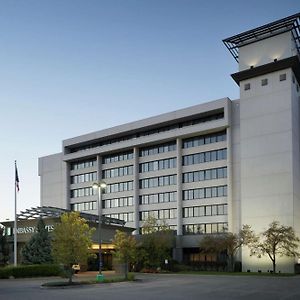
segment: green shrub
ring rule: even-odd
[[[193,267],[188,265],[180,264],[175,264],[172,269],[173,272],[182,272],[193,271]]]
[[[0,279],[6,279],[10,277],[11,276],[10,269],[9,267],[3,267],[5,268],[0,268]]]
[[[61,272],[61,267],[60,269],[59,265],[50,264],[48,265],[23,265],[15,267],[7,267],[0,269],[0,278],[2,279],[11,277],[17,278],[34,277],[55,276],[59,276]]]

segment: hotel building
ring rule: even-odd
[[[257,233],[265,230],[272,221],[277,220],[282,224],[292,226],[300,236],[300,151],[299,126],[300,100],[299,96],[300,70],[299,58],[300,42],[299,26],[300,13],[228,38],[223,41],[238,64],[240,70],[231,76],[240,89],[240,99],[232,100],[225,98],[80,136],[62,141],[62,152],[38,159],[41,188],[41,206],[52,206],[97,214],[97,194],[92,187],[93,181],[104,180],[108,186],[102,197],[102,213],[106,216],[126,221],[126,226],[135,228],[134,234],[142,234],[142,225],[150,214],[161,220],[165,220],[176,233],[176,244],[173,255],[179,261],[190,262],[199,259],[199,241],[206,234],[222,233],[226,231],[238,232],[243,224],[249,224]],[[248,249],[244,247],[237,258],[242,261],[243,270],[271,270],[271,261],[267,258],[250,258]],[[279,258],[277,268],[282,272],[294,272],[295,258]]]

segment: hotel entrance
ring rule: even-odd
[[[43,218],[46,228],[50,234],[55,229],[55,225],[60,222],[60,216],[64,213],[72,212],[69,210],[52,207],[38,207],[29,209],[18,214],[17,225],[17,258],[18,264],[22,263],[22,249],[31,238],[37,232],[37,224],[39,219]],[[113,266],[113,258],[114,246],[112,242],[115,236],[116,230],[124,231],[130,234],[134,230],[133,228],[125,227],[125,222],[121,220],[107,217],[102,217],[101,231],[102,269],[105,270],[112,270]],[[80,217],[86,219],[90,227],[94,227],[95,229],[92,239],[93,244],[90,250],[91,254],[86,265],[82,266],[82,270],[99,270],[99,246],[98,223],[98,216],[96,215],[85,213],[80,213]],[[13,265],[14,251],[13,243],[14,244],[14,221],[5,221],[0,223],[4,228],[5,233],[9,247],[9,263]]]

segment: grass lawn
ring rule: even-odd
[[[135,279],[134,274],[130,273],[129,275],[128,273],[128,280],[127,278],[126,280],[124,276],[115,276],[107,278],[104,278],[102,282],[101,280],[100,282],[95,279],[81,280],[72,281],[72,283],[70,284],[67,279],[63,281],[53,281],[42,284],[42,287],[64,287],[77,286],[91,284],[97,284],[110,283],[117,282],[132,281]]]

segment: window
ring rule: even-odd
[[[147,211],[143,211],[139,213],[139,217],[140,221],[144,221],[148,219],[150,215],[151,216],[154,217],[157,219],[172,219],[176,218],[176,213],[177,209],[173,208],[171,209],[155,210]]]
[[[125,221],[126,222],[133,222],[134,220],[134,216],[133,212],[130,212],[126,213],[122,213],[112,214],[108,214],[104,215],[104,217],[113,218],[114,218]]]
[[[145,172],[154,171],[165,169],[174,168],[176,167],[176,159],[175,157],[173,158],[166,159],[160,160],[147,162],[145,163],[141,163],[139,166],[139,172],[141,173]]]
[[[96,210],[97,206],[97,202],[96,201],[92,201],[90,202],[86,202],[71,204],[71,210],[76,211],[83,211]]]
[[[176,200],[176,192],[168,192],[164,193],[154,194],[141,195],[139,198],[140,205],[141,204],[151,204],[156,203],[171,202],[175,202]]]
[[[183,173],[183,183],[194,182],[213,179],[226,178],[227,176],[227,167],[222,167],[220,168],[210,169],[192,172],[187,173]]]
[[[175,142],[165,143],[167,144],[162,144],[154,146],[143,148],[140,150],[139,155],[141,157],[158,154],[158,153],[162,153],[166,152],[175,151],[176,149],[176,142],[174,141]]]
[[[97,172],[90,172],[92,173],[88,173],[72,176],[71,177],[71,184],[76,184],[85,182],[89,182],[97,180]]]
[[[227,149],[218,149],[220,150],[206,151],[208,152],[197,153],[190,155],[183,156],[182,164],[185,166],[188,165],[196,164],[213,161],[227,159]]]
[[[122,182],[110,184],[108,184],[106,189],[106,193],[111,193],[124,191],[128,191],[133,189],[133,182],[131,181],[127,181],[129,182]]]
[[[102,162],[104,164],[106,164],[119,161],[128,160],[133,159],[133,152],[126,152],[122,153],[114,154],[103,157]]]
[[[207,224],[191,224],[183,225],[183,233],[184,235],[203,234],[211,234],[222,233],[227,232],[228,224],[226,223],[209,223]]]
[[[97,161],[95,160],[97,159],[93,159],[89,160],[83,161],[71,163],[71,170],[76,170],[80,169],[89,168],[95,166]]]
[[[244,86],[244,90],[247,91],[245,90],[250,90],[250,83],[246,83]]]
[[[176,176],[178,175],[166,175],[168,176],[155,177],[142,179],[139,181],[139,185],[141,189],[147,188],[151,188],[161,186],[175,185],[176,183]]]
[[[261,80],[261,85],[264,86],[268,85],[268,79],[266,78]]]
[[[214,143],[227,140],[226,139],[226,132],[218,132],[220,133],[216,133],[207,135],[203,135],[183,140],[183,148],[187,148],[196,147],[206,144]]]
[[[222,197],[226,197],[227,195],[227,186],[214,186],[216,187],[211,187],[195,189],[185,190],[182,193],[183,200],[189,200],[207,198]]]
[[[75,198],[80,197],[96,195],[96,191],[91,187],[86,187],[88,188],[73,189],[70,191],[71,195],[71,198]]]
[[[280,74],[279,79],[281,81],[285,81],[286,79],[286,73],[282,74]]]

